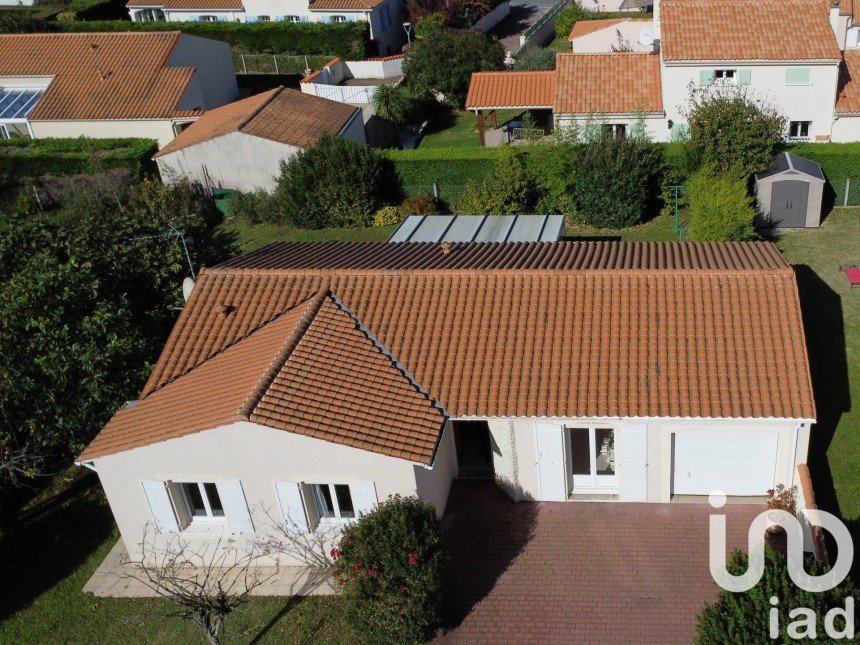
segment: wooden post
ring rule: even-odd
[[[497,112],[496,110],[492,110],[490,114],[492,127],[495,129],[498,128],[497,117]]]
[[[845,190],[843,202],[843,206],[847,207],[849,204],[850,182],[851,182],[850,178],[846,178],[845,186]]]
[[[485,143],[484,120],[484,116],[483,111],[479,110],[476,113],[477,120],[479,133],[479,138],[480,146],[483,147],[487,144]]]

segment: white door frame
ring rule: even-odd
[[[569,433],[573,430],[587,430],[589,439],[589,466],[590,473],[586,475],[582,474],[578,475],[571,472],[572,490],[573,494],[583,493],[614,494],[616,490],[616,481],[617,473],[610,475],[603,475],[597,474],[597,461],[596,430],[608,430],[612,432],[614,447],[616,440],[616,429],[604,426],[565,426],[565,431]],[[573,442],[569,440],[571,455],[571,469],[573,462]],[[617,471],[617,459],[615,459],[615,470]]]

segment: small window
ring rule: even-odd
[[[606,136],[611,136],[617,138],[622,138],[626,136],[626,124],[602,124],[602,133]]]
[[[810,121],[791,121],[789,124],[789,139],[808,139],[811,123]]]
[[[260,22],[266,22],[271,21],[271,20],[270,16],[266,15],[261,15],[256,18]]]
[[[293,23],[297,23],[301,22],[301,17],[296,15],[290,15],[285,17],[285,21]]]
[[[736,70],[732,69],[718,69],[714,71],[714,82],[724,84],[734,84],[736,81]]]
[[[346,22],[346,16],[342,15],[335,15],[331,16],[331,22],[341,23]]]
[[[345,519],[351,519],[355,517],[354,506],[349,486],[341,484],[311,484],[310,488],[312,493],[314,506],[320,518]]]
[[[189,515],[195,519],[223,519],[225,515],[223,506],[215,483],[207,482],[184,482],[179,484],[183,502]]]
[[[199,21],[202,22],[215,22],[217,21],[217,17],[213,15],[203,15],[199,16]]]

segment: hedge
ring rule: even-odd
[[[799,156],[812,160],[819,164],[827,177],[832,180],[843,180],[847,178],[855,179],[860,183],[860,143],[802,143],[789,147],[790,152]]]
[[[0,178],[20,179],[52,174],[57,175],[89,174],[115,168],[126,168],[140,177],[152,167],[151,158],[158,148],[155,140],[134,138],[112,139],[68,138],[61,139],[20,139],[0,140]]]
[[[67,32],[167,31],[176,31],[226,42],[246,52],[257,53],[278,53],[302,55],[322,54],[338,56],[345,59],[359,59],[370,55],[369,27],[367,22],[325,23],[310,22],[306,23],[272,22],[262,23],[218,22],[167,22],[159,21],[137,22],[117,20],[113,21],[73,21],[52,23],[52,28]]]

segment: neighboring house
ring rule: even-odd
[[[152,138],[164,145],[205,110],[220,106],[237,98],[238,90],[229,48],[226,43],[173,32],[156,33],[105,33],[0,35],[0,137],[26,137],[33,138],[86,136],[95,138],[132,137]]]
[[[648,114],[649,128],[655,141],[679,140],[687,135],[686,111],[692,90],[714,90],[724,86],[742,87],[753,97],[772,103],[787,117],[786,139],[797,141],[860,141],[860,116],[838,104],[837,94],[853,81],[851,49],[840,51],[840,43],[846,42],[839,32],[840,9],[831,9],[827,0],[788,0],[778,3],[764,3],[754,0],[656,0],[653,21],[621,19],[577,22],[570,35],[572,51],[582,56],[602,57],[591,64],[580,61],[580,66],[597,69],[607,55],[628,56],[631,50],[654,60],[646,66],[655,73],[661,96],[661,114]],[[620,123],[613,113],[617,103],[625,104],[631,96],[645,92],[613,78],[616,71],[605,72],[612,82],[626,84],[605,109],[607,113],[559,114],[553,106],[555,123],[595,118],[609,124]],[[505,93],[513,104],[523,103],[531,91],[521,85],[524,77],[509,76]],[[558,56],[555,94],[570,91],[570,79],[562,72],[564,57]],[[477,101],[467,102],[467,107],[477,113],[498,107]],[[480,73],[473,76],[473,86],[485,83]],[[643,83],[653,84],[654,74],[642,75]],[[628,71],[627,63],[617,62],[617,66]]]
[[[840,72],[840,81],[836,104],[835,115],[833,126],[833,140],[838,141],[860,141],[860,50],[844,51],[843,60]]]
[[[208,111],[154,156],[164,183],[173,183],[184,178],[210,188],[216,187],[250,191],[262,188],[269,191],[274,189],[281,162],[289,159],[302,149],[312,146],[323,133],[338,134],[359,143],[365,144],[364,126],[358,108],[288,89],[278,88]]]
[[[279,0],[129,0],[127,7],[132,21],[209,21],[268,22],[272,21],[333,23],[338,22],[368,22],[370,31],[370,36],[380,54],[384,55],[399,50],[407,38],[400,17],[402,5],[400,0]]]
[[[737,500],[759,501],[774,484],[798,484],[797,465],[806,462],[811,426],[816,416],[795,274],[772,243],[676,243],[554,242],[477,244],[476,243],[275,243],[202,272],[139,399],[121,408],[77,460],[97,472],[124,541],[134,559],[146,524],[194,543],[215,534],[233,534],[238,541],[272,534],[278,524],[303,532],[331,530],[394,494],[419,496],[443,513],[452,481],[457,476],[491,476],[514,500],[702,503],[717,488]]]
[[[838,7],[831,8],[831,22],[837,35],[837,39],[840,45],[840,49],[860,49],[860,0],[842,0]]]

